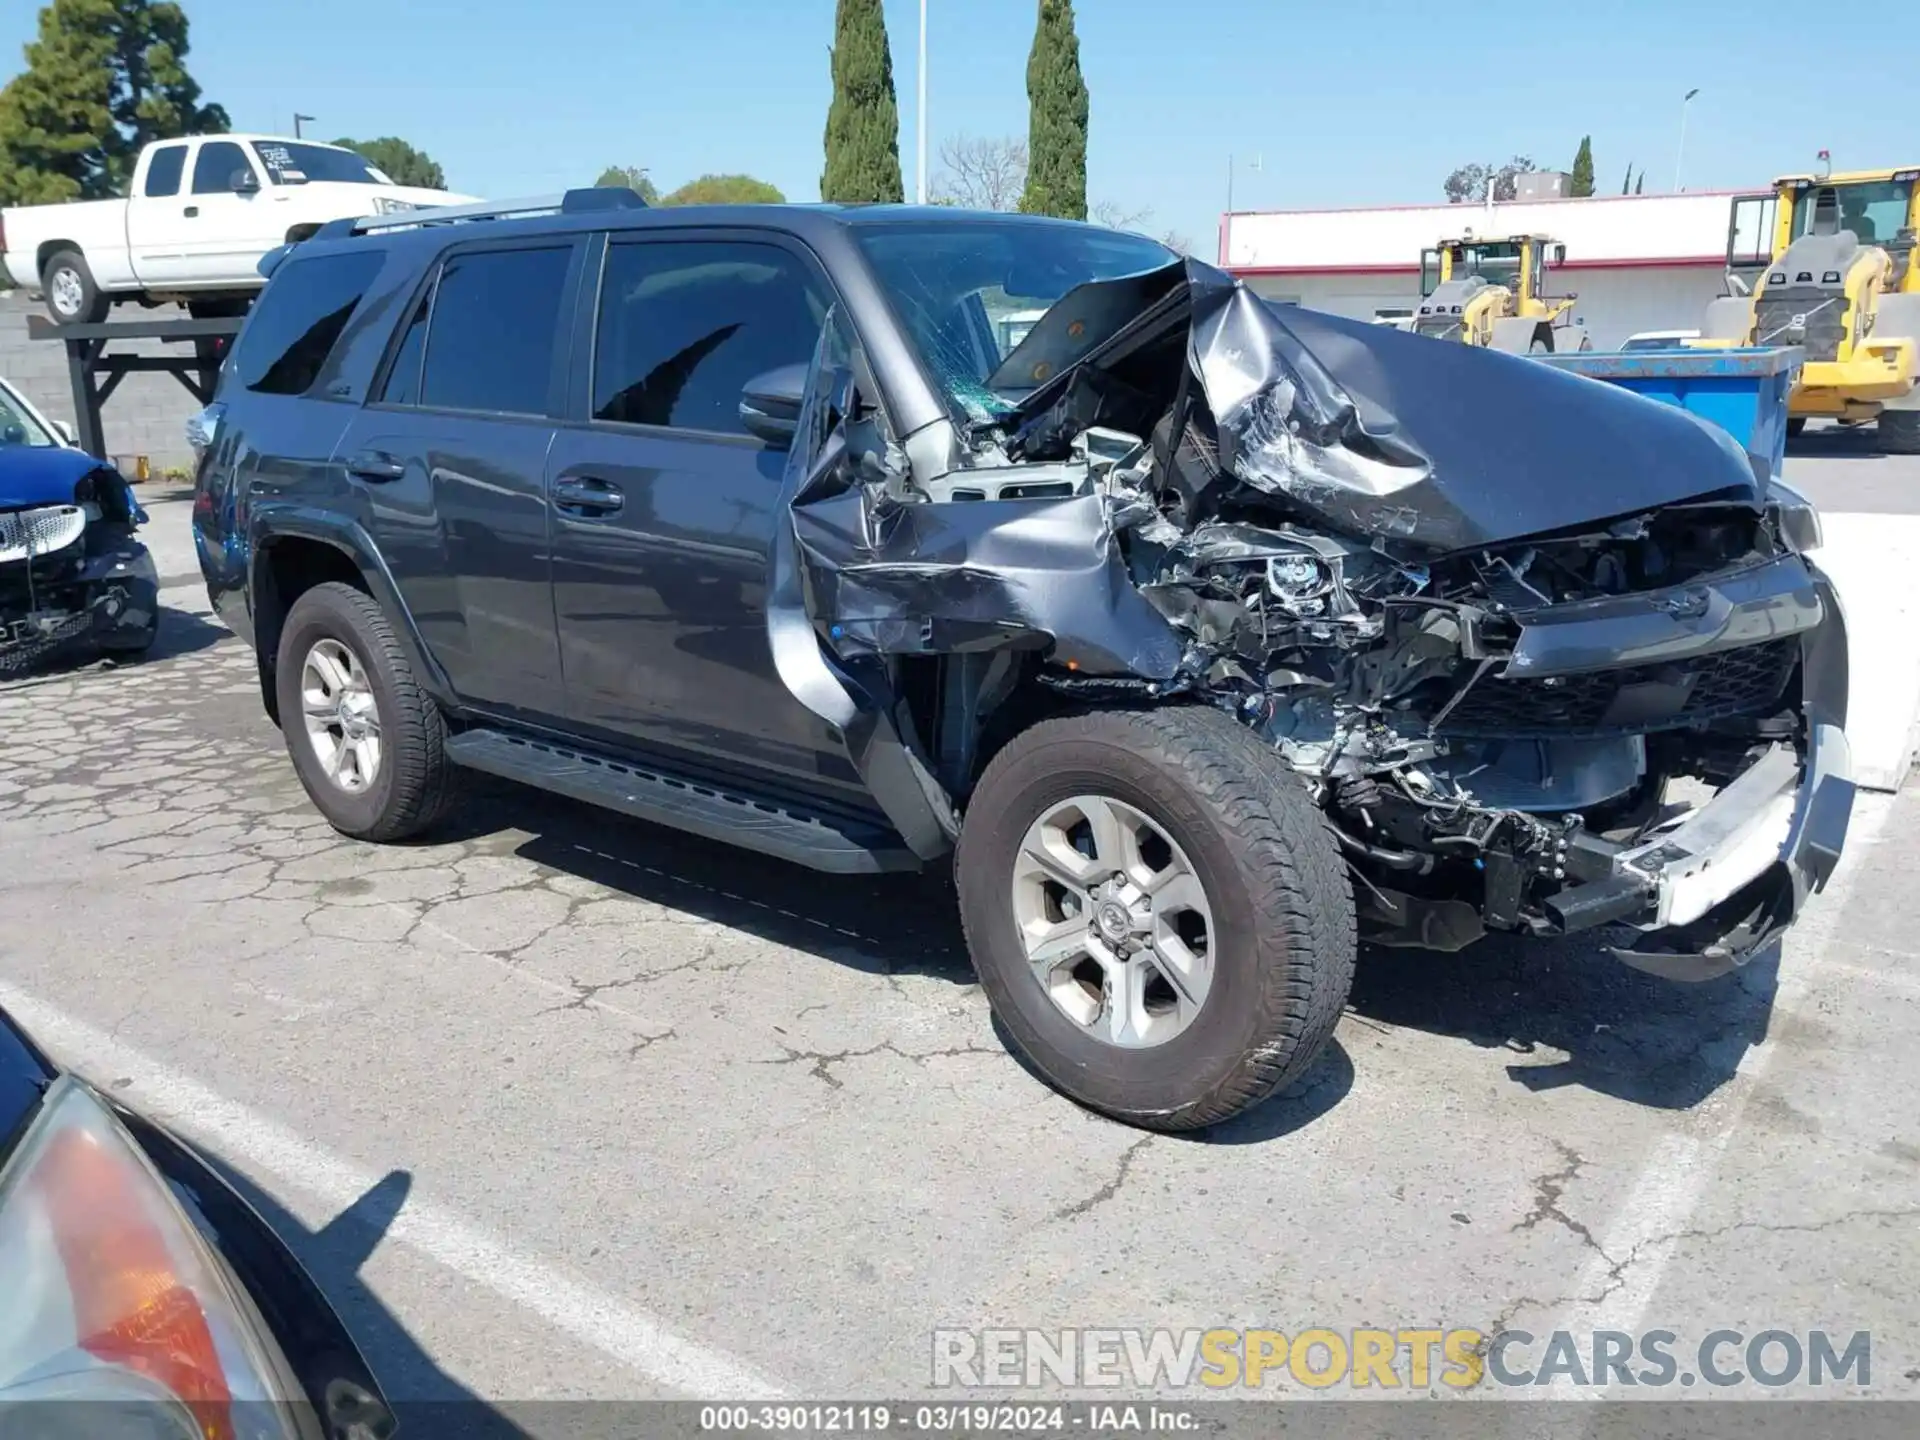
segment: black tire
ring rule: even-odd
[[[297,774],[316,807],[337,830],[359,839],[384,842],[404,839],[428,828],[445,812],[452,796],[452,764],[445,754],[446,726],[436,704],[416,682],[405,653],[379,605],[368,595],[344,583],[328,582],[301,593],[284,622],[276,669],[276,693],[282,730]],[[310,648],[321,639],[333,639],[351,651],[366,674],[378,708],[382,751],[373,781],[357,794],[344,790],[328,777],[302,718],[301,671]]]
[[[1803,434],[1807,426],[1807,417],[1789,417],[1786,423],[1786,435],[1790,438],[1797,438]]]
[[[50,257],[41,274],[43,297],[49,314],[57,324],[68,325],[96,323],[106,318],[111,304],[109,297],[99,289],[81,253],[75,250],[61,250]],[[63,309],[55,294],[75,295],[72,310]],[[71,288],[65,282],[69,277],[72,283]]]
[[[1886,409],[1881,411],[1877,421],[1877,429],[1881,449],[1888,453],[1905,455],[1920,454],[1920,410],[1898,410]]]
[[[961,916],[977,972],[998,1019],[1038,1073],[1076,1102],[1123,1121],[1154,1130],[1183,1131],[1222,1122],[1301,1077],[1329,1041],[1351,989],[1356,953],[1354,904],[1344,862],[1324,818],[1270,749],[1223,712],[1199,706],[1106,712],[1042,722],[1017,737],[990,763],[969,803],[955,863]],[[1125,1050],[1092,1036],[1061,1012],[1029,969],[1012,909],[1012,868],[1029,827],[1050,807],[1079,794],[1098,794],[1132,806],[1161,826],[1185,853],[1206,892],[1218,934],[1210,936],[1212,986],[1188,1027],[1157,1045]]]

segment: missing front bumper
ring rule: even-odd
[[[1644,932],[1633,945],[1613,948],[1614,955],[1631,966],[1672,980],[1704,982],[1741,967],[1785,931],[1809,896],[1823,888],[1837,866],[1851,816],[1855,792],[1850,751],[1844,732],[1832,725],[1814,725],[1804,760],[1787,744],[1774,747],[1708,803],[1671,829],[1614,858],[1616,881],[1643,884],[1647,907],[1634,927]]]
[[[24,575],[0,575],[0,674],[16,673],[70,644],[90,642],[110,651],[140,650],[152,641],[158,618],[158,582],[155,564],[145,545],[128,535],[103,543],[56,577],[42,576],[30,585]],[[20,561],[15,566],[21,571],[34,561]]]

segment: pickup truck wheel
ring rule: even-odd
[[[1886,409],[1881,411],[1877,421],[1877,430],[1881,448],[1888,453],[1905,455],[1920,454],[1920,410],[1898,410]]]
[[[1151,1129],[1183,1131],[1224,1121],[1301,1076],[1330,1038],[1350,990],[1356,954],[1354,905],[1345,866],[1325,820],[1270,749],[1225,713],[1199,706],[1140,711],[1106,711],[1040,723],[1011,742],[987,768],[969,803],[955,864],[961,915],[976,969],[997,1017],[1036,1070],[1070,1098],[1112,1117]]]
[[[281,725],[296,772],[314,804],[338,831],[373,842],[404,839],[429,827],[443,814],[451,795],[451,764],[445,753],[445,724],[437,706],[415,681],[404,651],[377,602],[346,583],[330,582],[308,589],[295,603],[284,624],[276,668],[277,696]]]
[[[98,287],[82,255],[78,251],[64,250],[52,255],[42,273],[42,288],[47,308],[55,322],[62,325],[95,323],[104,319],[110,307],[110,300]]]

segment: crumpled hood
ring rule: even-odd
[[[23,508],[28,506],[75,503],[75,485],[82,477],[105,467],[99,459],[81,450],[63,447],[35,447],[24,445],[0,445],[0,509]]]
[[[1235,478],[1349,534],[1443,552],[1506,542],[1719,493],[1762,503],[1763,488],[1745,451],[1725,432],[1675,408],[1520,357],[1265,301],[1212,266],[1188,260],[1183,275],[1164,271],[1160,326],[1189,326],[1189,364],[1218,426],[1221,466]],[[1072,383],[1065,373],[1021,404],[1029,418],[1057,400]],[[1106,353],[1140,342],[1124,333],[1089,350],[1083,364],[1098,370]],[[1141,276],[1081,288],[1139,287]]]

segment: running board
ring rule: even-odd
[[[716,788],[706,783],[656,772],[634,764],[490,729],[473,729],[447,739],[447,757],[463,766],[829,873],[866,874],[920,869],[920,862],[890,830],[847,817],[804,810]]]

